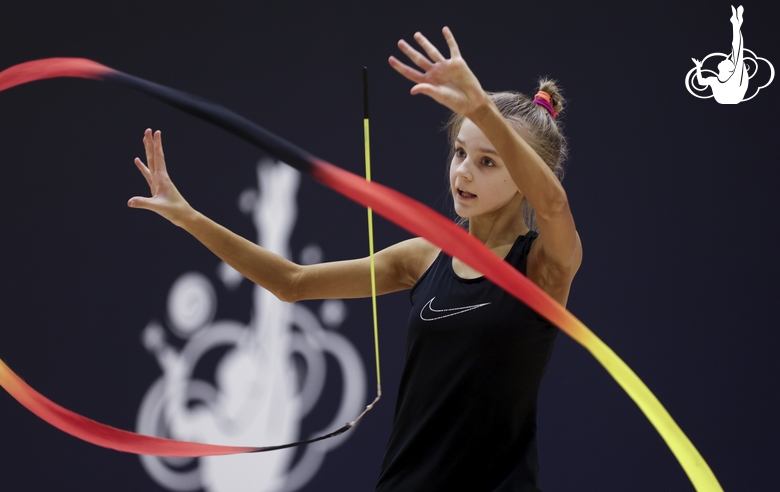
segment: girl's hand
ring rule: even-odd
[[[161,140],[161,134],[159,130],[153,134],[151,129],[146,129],[143,140],[148,167],[139,158],[135,158],[134,163],[141,172],[150,187],[151,197],[133,197],[128,202],[128,207],[146,209],[155,212],[177,225],[181,225],[181,221],[193,210],[180,194],[172,182],[167,172]]]
[[[414,35],[415,39],[428,55],[427,57],[416,50],[403,40],[398,41],[399,47],[423,72],[407,65],[392,56],[389,59],[390,65],[402,75],[417,84],[411,89],[411,94],[425,94],[453,111],[462,115],[467,116],[490,100],[460,54],[458,46],[452,33],[448,27],[444,27],[442,31],[449,48],[451,57],[447,60],[430,41],[418,32]]]

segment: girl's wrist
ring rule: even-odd
[[[194,209],[187,203],[183,210],[174,217],[171,218],[171,222],[175,225],[184,229],[190,231],[198,220],[201,214]]]
[[[495,117],[497,113],[500,117],[501,116],[492,100],[484,92],[484,100],[468,113],[463,115],[474,123],[480,126],[480,122],[484,121],[487,119]]]

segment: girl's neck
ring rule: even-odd
[[[490,249],[500,248],[505,245],[514,243],[518,236],[528,233],[529,229],[526,225],[523,219],[522,206],[522,200],[516,200],[519,203],[509,204],[498,211],[494,213],[477,216],[469,219],[469,234],[477,238]]]

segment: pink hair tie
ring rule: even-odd
[[[540,97],[535,97],[534,102],[540,106],[543,106],[546,110],[550,112],[550,116],[551,114],[554,119],[558,115],[558,111],[554,110],[550,101],[545,100]]]
[[[551,103],[551,98],[550,94],[545,91],[543,91],[539,90],[534,97],[536,99],[542,99],[546,101]]]

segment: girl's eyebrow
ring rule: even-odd
[[[496,156],[496,157],[500,157],[500,155],[496,150],[491,147],[486,147],[480,146],[478,149],[480,152],[488,154],[492,154]],[[457,137],[456,140],[459,144],[465,145],[465,142],[459,137]]]

